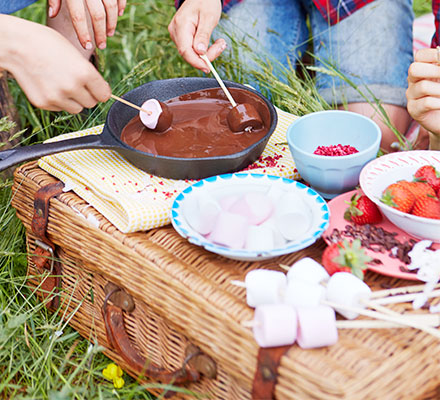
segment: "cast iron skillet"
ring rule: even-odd
[[[260,140],[241,152],[225,156],[201,158],[179,158],[166,156],[154,155],[137,150],[121,141],[120,137],[123,127],[139,112],[117,101],[110,107],[102,133],[98,135],[91,135],[50,143],[33,145],[0,152],[0,171],[22,162],[39,158],[43,156],[66,151],[91,148],[115,150],[135,166],[154,175],[175,179],[201,179],[209,176],[241,170],[257,159],[263,151],[277,124],[277,115],[273,105],[261,94],[238,83],[226,81],[226,86],[244,89],[257,95],[266,103],[270,114],[270,127],[268,133]],[[151,81],[125,94],[124,98],[140,106],[146,99],[155,98],[162,101],[195,91],[210,88],[217,88],[218,84],[215,79],[205,78],[177,78],[165,80]]]

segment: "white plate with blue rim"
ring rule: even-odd
[[[174,200],[171,210],[171,222],[176,231],[191,243],[202,247],[208,251],[233,259],[243,261],[258,261],[272,258],[298,251],[315,243],[322,235],[329,225],[330,213],[327,203],[318,193],[311,188],[297,181],[271,175],[248,173],[234,173],[210,177],[199,181],[183,190]],[[192,196],[196,196],[202,191],[208,191],[210,195],[218,199],[223,196],[238,195],[254,191],[267,192],[273,185],[277,185],[287,192],[291,191],[299,195],[311,210],[311,221],[309,229],[299,238],[287,242],[284,246],[263,251],[242,249],[234,249],[214,243],[191,227],[185,216],[185,203]]]

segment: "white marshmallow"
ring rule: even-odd
[[[268,227],[262,226],[250,225],[248,229],[245,247],[247,250],[264,252],[262,251],[272,250],[274,247],[274,238],[273,231]]]
[[[202,235],[209,234],[213,229],[219,214],[220,214],[221,208],[215,198],[211,196],[208,192],[200,191],[197,195],[189,196],[184,203],[184,211],[185,219],[192,228]]]
[[[158,100],[154,99],[150,99],[142,104],[141,108],[149,112],[149,113],[143,112],[145,111],[140,111],[139,116],[143,124],[148,128],[154,130],[156,127],[160,116],[162,112],[162,108]]]
[[[285,304],[265,304],[257,307],[254,314],[253,327],[254,338],[260,347],[275,347],[287,345],[291,345],[295,342],[297,334],[297,314],[294,308]]]
[[[273,217],[271,217],[265,221],[260,225],[258,226],[262,227],[266,227],[271,230],[273,238],[273,243],[274,247],[272,248],[280,248],[285,246],[286,244],[286,240],[276,226]]]
[[[228,211],[244,216],[248,218],[250,224],[255,225],[259,225],[270,217],[274,209],[274,206],[272,202],[264,193],[258,192],[250,192],[239,198],[231,207],[230,207]]]
[[[327,284],[326,297],[329,302],[343,306],[361,308],[365,308],[367,303],[371,297],[371,290],[367,284],[349,272],[337,272],[331,276]],[[355,319],[359,314],[353,311],[348,311],[335,307],[336,312],[348,319]]]
[[[330,276],[323,266],[319,263],[311,258],[305,257],[296,262],[292,265],[287,273],[287,277],[288,281],[293,280],[305,281],[314,284],[318,284],[329,280]]]
[[[214,226],[209,236],[209,240],[217,244],[229,247],[235,249],[243,249],[247,235],[248,226],[248,222],[246,218],[242,216],[225,211],[221,211],[218,215]]]
[[[301,239],[311,226],[312,216],[310,208],[305,204],[300,195],[292,192],[287,192],[278,199],[276,204],[275,215],[275,222],[282,235],[288,240],[294,240]]]
[[[266,194],[275,204],[286,192],[286,191],[281,185],[274,183],[275,184],[271,185]]]
[[[330,307],[321,305],[316,307],[298,307],[296,308],[298,320],[298,325],[297,342],[300,347],[304,349],[323,347],[332,345],[336,343],[338,339],[338,334],[336,324],[335,311]]]
[[[247,273],[245,280],[247,304],[251,307],[256,307],[265,304],[275,304],[282,303],[284,296],[287,284],[286,276],[283,272],[263,269],[256,269]]]
[[[325,299],[326,293],[325,287],[319,284],[314,284],[309,282],[297,280],[288,280],[288,282],[284,300],[286,304],[288,304],[296,307],[299,306],[303,306],[310,307],[319,306],[324,299]]]

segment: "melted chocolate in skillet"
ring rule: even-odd
[[[169,100],[165,102],[173,114],[173,123],[169,129],[160,134],[146,128],[140,120],[139,116],[134,117],[124,128],[121,134],[121,140],[130,146],[138,150],[152,154],[172,157],[193,158],[213,157],[233,154],[242,151],[261,139],[267,134],[270,124],[270,116],[269,111],[264,101],[254,94],[245,90],[236,88],[229,88],[236,103],[249,103],[253,105],[260,115],[263,122],[263,127],[249,132],[232,132],[228,126],[227,117],[232,107],[220,88],[202,90],[186,94]]]

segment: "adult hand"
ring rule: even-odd
[[[221,16],[221,0],[186,0],[177,11],[168,27],[171,38],[176,45],[178,51],[187,62],[196,68],[208,73],[209,69],[206,64],[198,55],[206,54],[211,61],[218,57],[226,47],[226,43],[224,39],[219,39],[209,47],[209,41],[213,30],[216,26]]]
[[[411,64],[408,73],[408,88],[406,92],[407,100],[407,108],[410,115],[425,128],[429,131],[440,136],[440,66],[437,49],[422,49],[417,52],[415,56],[415,62]]]
[[[86,60],[70,42],[54,30],[42,25],[11,16],[0,15],[0,37],[5,38],[0,43],[0,66],[9,71],[13,75],[31,103],[39,108],[55,111],[65,110],[71,113],[78,113],[85,107],[89,108],[110,98],[111,90],[108,84],[90,62]]]
[[[84,48],[89,50],[93,48],[92,38],[93,36],[97,47],[103,50],[106,46],[106,36],[113,36],[116,28],[118,15],[122,17],[126,4],[126,0],[48,0],[49,9],[48,14],[51,18],[56,17],[60,10],[61,6],[61,1],[65,1],[68,8],[73,26],[80,42]],[[94,32],[89,31],[87,20],[89,14]]]

